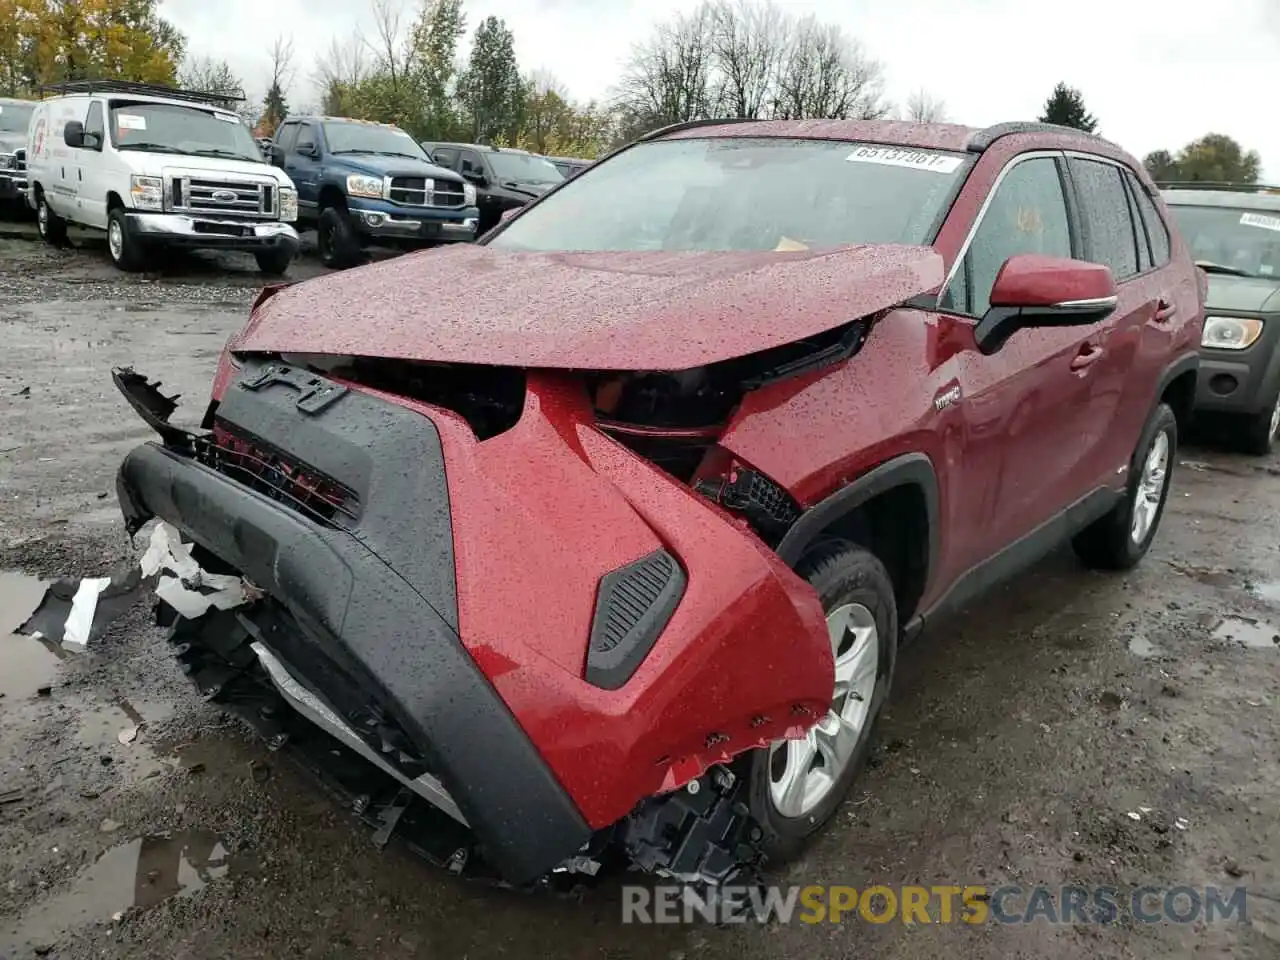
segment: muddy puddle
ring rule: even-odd
[[[1272,604],[1280,606],[1280,581],[1269,581],[1271,582],[1256,583],[1252,585],[1251,592],[1260,599]]]
[[[1280,628],[1266,622],[1246,617],[1225,617],[1213,632],[1213,639],[1236,642],[1248,648],[1280,650]]]
[[[17,700],[36,696],[53,683],[62,652],[53,645],[15,632],[38,607],[47,586],[46,582],[17,572],[0,571],[0,698]]]
[[[1164,655],[1164,650],[1154,643],[1143,634],[1135,633],[1128,642],[1128,648],[1131,653],[1143,659],[1155,659]]]
[[[147,910],[173,897],[189,897],[222,878],[252,868],[250,859],[232,853],[218,836],[203,832],[185,832],[168,835],[139,837],[109,848],[79,874],[64,891],[54,894],[26,911],[17,926],[0,931],[0,957],[10,951],[45,950],[71,931],[90,923],[110,924],[131,909]]]

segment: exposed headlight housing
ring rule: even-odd
[[[163,211],[164,199],[163,180],[159,177],[132,175],[130,190],[134,209]]]
[[[347,192],[349,196],[365,197],[379,199],[383,198],[384,186],[383,179],[364,175],[354,174],[347,177]]]
[[[298,196],[295,188],[281,186],[279,190],[279,208],[281,222],[293,222],[297,220],[298,214]]]
[[[1252,345],[1261,335],[1263,328],[1263,320],[1255,318],[1243,318],[1210,316],[1205,319],[1202,336],[1202,347],[1229,350],[1243,350]]]
[[[466,182],[463,186],[464,202],[465,206],[474,206],[477,202],[477,194],[476,187],[472,184]]]
[[[12,169],[16,169],[17,165],[17,159],[16,154],[6,154],[0,153],[0,170]]]

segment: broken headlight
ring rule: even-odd
[[[295,189],[287,187],[279,187],[279,209],[281,222],[293,222],[297,220],[298,214],[298,197]]]

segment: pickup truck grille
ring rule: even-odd
[[[433,191],[426,190],[426,179],[422,177],[397,176],[391,178],[389,197],[391,202],[408,206],[431,207],[462,207],[465,201],[463,183],[441,179],[435,179]]]
[[[173,211],[197,214],[228,215],[261,218],[278,216],[277,192],[273,184],[183,176],[172,178],[167,192],[170,200],[170,206]]]

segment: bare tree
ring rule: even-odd
[[[718,77],[717,104],[719,113],[734,117],[759,118],[764,117],[773,97],[778,72],[787,51],[788,38],[793,22],[772,0],[709,0],[707,5],[711,48]]]
[[[935,97],[923,89],[917,89],[910,94],[906,102],[905,109],[906,119],[919,123],[943,123],[948,121],[948,115],[945,103],[939,98]]]
[[[358,30],[342,40],[334,36],[327,51],[318,58],[313,68],[312,80],[322,99],[321,110],[329,114],[343,114],[345,110],[344,100],[349,92],[355,89],[368,77],[367,44]]]
[[[398,94],[408,80],[417,56],[416,44],[417,36],[415,31],[406,30],[403,18],[403,8],[397,0],[373,0],[374,38],[366,44],[376,57],[378,70],[386,76],[393,94]]]
[[[774,112],[780,118],[878,119],[887,115],[890,107],[883,99],[883,65],[867,56],[859,43],[845,34],[838,25],[822,23],[810,15],[798,23],[779,73]]]
[[[273,88],[279,91],[282,97],[287,96],[296,72],[293,64],[294,52],[294,43],[292,37],[277,36],[269,51],[269,55],[271,64],[269,88]]]
[[[616,103],[631,127],[651,129],[665,124],[709,117],[712,106],[713,70],[709,8],[704,4],[689,15],[679,15],[671,21],[660,25],[648,41],[634,46],[617,87]]]

